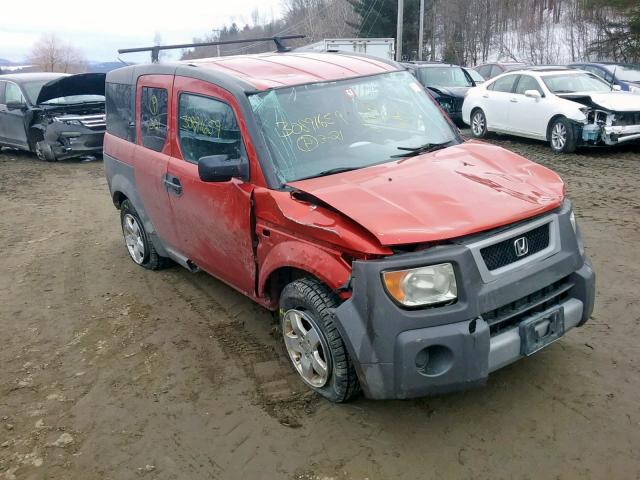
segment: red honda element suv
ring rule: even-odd
[[[552,171],[500,147],[464,139],[414,77],[395,62],[348,54],[294,52],[225,57],[178,63],[128,66],[108,73],[106,88],[107,132],[104,143],[104,164],[113,202],[120,211],[126,247],[134,263],[155,270],[172,260],[193,271],[202,269],[278,314],[287,355],[302,381],[331,401],[344,402],[362,391],[370,398],[408,398],[482,385],[490,373],[559,339],[566,331],[587,321],[594,305],[594,278],[562,180]]]

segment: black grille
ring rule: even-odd
[[[481,249],[481,254],[486,265],[490,271],[500,268],[527,257],[543,250],[549,246],[549,224],[545,224],[520,235],[518,235],[503,241]],[[524,237],[528,248],[527,253],[517,256],[515,242]]]
[[[573,285],[566,277],[525,297],[498,308],[482,314],[482,318],[490,325],[490,334],[494,335],[503,331],[516,325],[529,316],[542,312],[560,304],[569,297],[570,291]]]

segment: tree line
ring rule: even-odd
[[[471,66],[493,59],[527,61],[536,64],[549,64],[585,60],[606,60],[635,63],[640,61],[640,1],[630,0],[425,0],[424,41],[423,46],[418,46],[419,0],[405,0],[403,30],[403,51],[407,59],[417,59],[419,47],[425,59],[436,60]],[[241,26],[235,23],[196,41],[235,40],[298,33],[306,35],[306,40],[293,42],[297,45],[338,37],[396,37],[397,0],[283,0],[284,15],[279,19],[264,21],[256,10],[251,16],[251,22]],[[257,44],[221,46],[221,55],[252,53],[273,50],[273,44]],[[204,47],[184,52],[184,59],[218,55],[217,47]]]

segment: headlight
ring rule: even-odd
[[[640,87],[630,86],[629,87],[629,92],[632,93],[636,94],[640,94]]]
[[[438,99],[438,102],[443,109],[448,112],[452,110],[452,106],[449,100],[445,99]]]
[[[423,306],[441,303],[451,302],[457,298],[457,285],[452,264],[446,263],[436,265],[404,270],[389,271],[383,272],[383,282],[389,295],[399,303],[409,307]]]

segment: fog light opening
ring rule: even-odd
[[[441,345],[432,345],[421,350],[417,353],[415,360],[416,367],[419,373],[425,376],[433,377],[441,375],[447,372],[452,366],[454,358],[453,353],[448,347]]]

